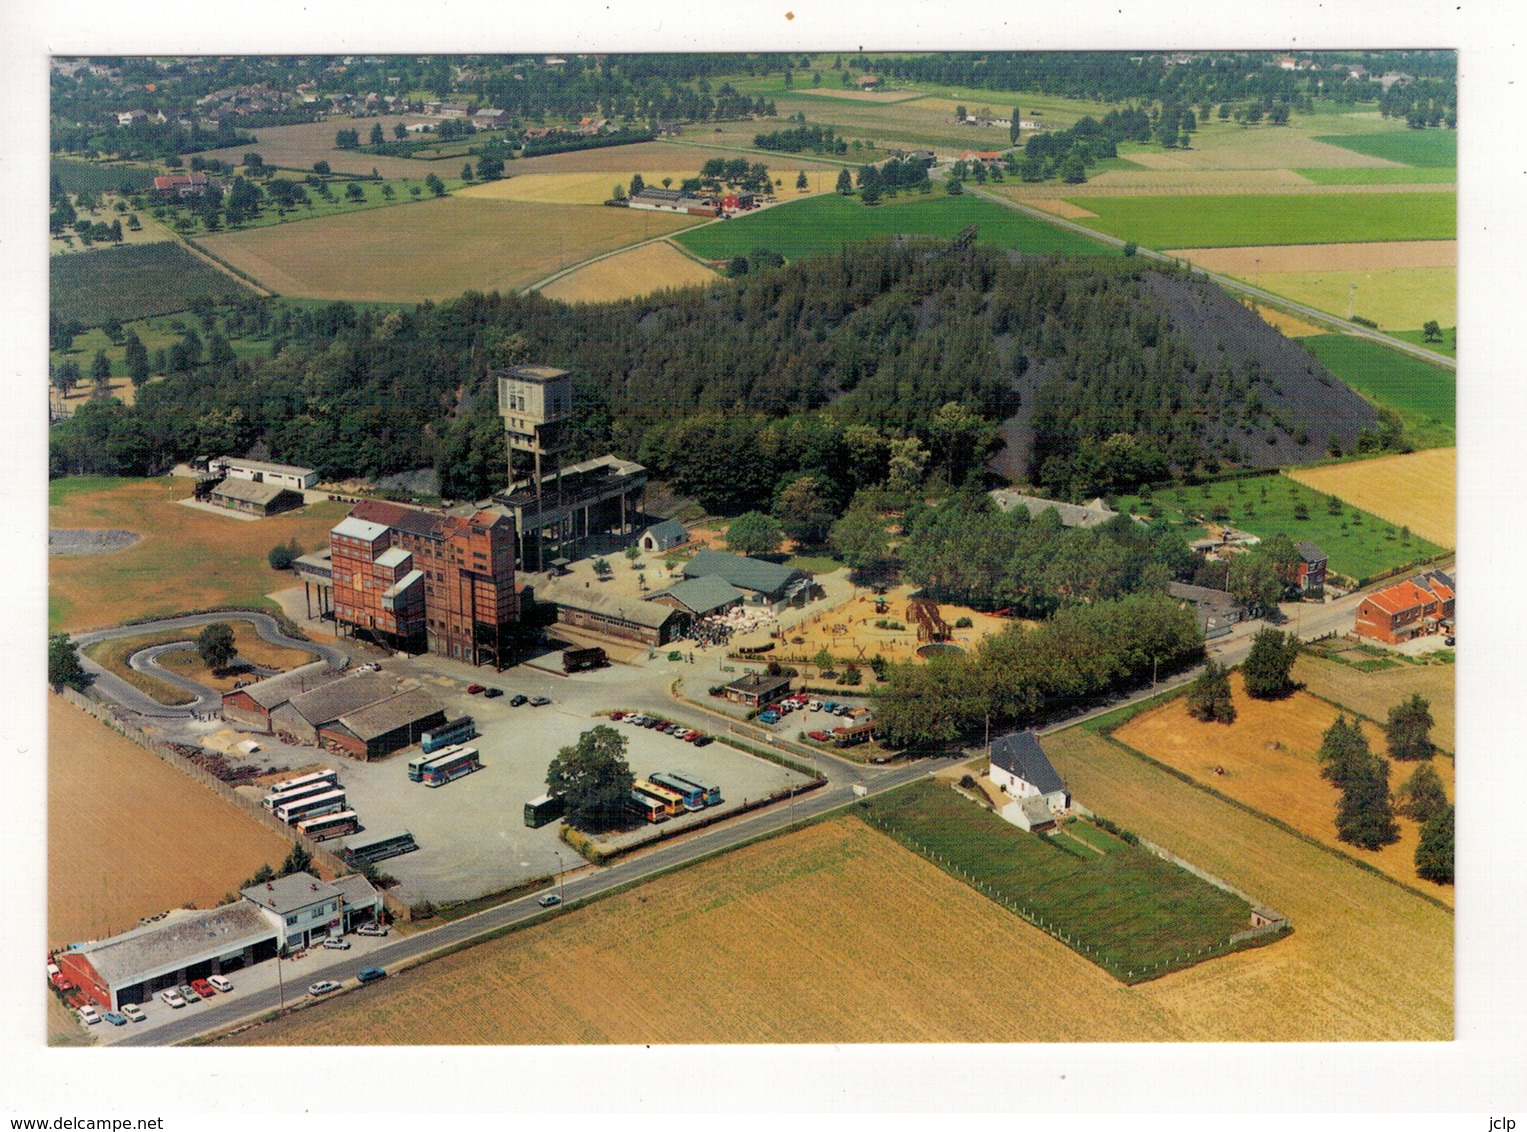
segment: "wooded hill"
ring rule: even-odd
[[[231,314],[241,331],[269,337],[271,357],[206,364],[180,350],[177,372],[141,388],[135,406],[89,405],[53,432],[53,472],[145,474],[205,451],[244,452],[259,444],[273,458],[318,468],[325,477],[386,475],[436,462],[456,497],[480,497],[503,485],[504,451],[487,364],[532,358],[579,373],[576,456],[610,449],[654,462],[654,473],[717,481],[708,504],[722,510],[776,486],[783,474],[816,471],[848,492],[875,479],[874,469],[848,470],[851,428],[859,451],[908,435],[945,454],[928,469],[955,483],[980,470],[982,454],[936,433],[935,417],[952,402],[985,429],[1010,420],[1005,467],[1064,495],[1110,491],[1232,461],[1260,465],[1322,457],[1330,435],[1345,450],[1376,420],[1372,409],[1299,348],[1211,285],[1125,258],[1044,259],[922,240],[861,245],[724,283],[610,304],[570,307],[536,296],[469,293],[452,302],[384,313],[337,303],[313,311],[247,303]],[[792,447],[779,441],[784,433],[811,438]]]

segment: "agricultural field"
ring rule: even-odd
[[[1349,386],[1374,401],[1394,408],[1407,418],[1408,429],[1412,420],[1419,424],[1432,423],[1451,429],[1456,425],[1456,376],[1454,372],[1398,352],[1370,340],[1347,335],[1325,334],[1304,339],[1303,344],[1320,363]]]
[[[128,529],[143,535],[140,542],[114,553],[76,557],[52,557],[49,562],[49,631],[78,631],[141,617],[228,605],[245,605],[273,611],[278,607],[264,595],[290,585],[290,575],[271,570],[265,558],[270,546],[294,540],[306,550],[326,543],[328,532],[349,510],[343,503],[320,503],[254,523],[179,505],[178,500],[191,498],[194,483],[188,479],[63,479],[49,483],[49,523],[54,528]]]
[[[1249,303],[1249,307],[1270,325],[1279,330],[1285,337],[1298,338],[1327,333],[1327,329],[1272,308]]]
[[[539,289],[544,296],[570,303],[596,303],[643,296],[664,289],[712,283],[719,278],[716,272],[690,258],[666,241],[657,241],[621,252],[578,269]]]
[[[216,673],[203,662],[194,647],[162,654],[156,662],[166,670],[224,692],[232,690],[238,681],[249,676],[249,665],[286,670],[314,661],[316,653],[276,645],[261,639],[250,622],[230,619],[228,624],[233,630],[237,655],[230,667]],[[84,650],[86,655],[136,688],[164,704],[173,705],[191,702],[193,697],[173,685],[130,667],[128,661],[132,654],[149,646],[177,641],[194,641],[197,631],[180,629],[106,640],[95,643]]]
[[[1457,169],[1457,135],[1454,130],[1440,129],[1411,130],[1407,129],[1388,132],[1321,136],[1319,141],[1368,156],[1425,169]]]
[[[95,327],[112,317],[125,321],[186,309],[197,297],[207,296],[215,300],[250,297],[254,292],[238,279],[202,261],[177,243],[163,242],[92,251],[89,255],[54,256],[49,259],[50,310],[61,319]]]
[[[1417,267],[1383,270],[1325,270],[1310,272],[1263,272],[1257,281],[1265,289],[1342,318],[1347,315],[1350,299],[1353,314],[1370,319],[1384,331],[1416,329],[1432,319],[1447,326],[1457,321],[1457,269],[1450,267]]]
[[[1312,694],[1338,703],[1380,722],[1387,720],[1389,709],[1417,692],[1428,700],[1435,725],[1432,732],[1433,742],[1447,753],[1456,751],[1456,671],[1454,665],[1400,663],[1396,666],[1375,671],[1363,671],[1348,665],[1303,653],[1296,661],[1293,676]]]
[[[1452,905],[1453,887],[1422,881],[1416,875],[1414,861],[1420,826],[1413,818],[1399,817],[1400,840],[1379,850],[1363,850],[1338,840],[1334,823],[1341,791],[1321,777],[1317,752],[1324,732],[1338,716],[1338,709],[1302,690],[1278,701],[1259,701],[1245,695],[1238,671],[1229,677],[1238,718],[1231,724],[1199,722],[1188,713],[1186,696],[1179,696],[1150,711],[1137,715],[1112,733],[1116,740],[1322,843]],[[1433,763],[1450,798],[1456,798],[1452,759],[1434,758]],[[1382,729],[1365,720],[1360,724],[1372,750],[1381,755],[1387,750]],[[1414,764],[1391,761],[1390,788],[1395,790],[1413,773]]]
[[[278,865],[291,847],[282,838],[222,798],[59,697],[48,696],[48,943],[53,945],[104,937],[133,927],[141,917],[183,906],[212,907],[263,864]]]
[[[1107,249],[1091,240],[969,194],[953,197],[940,193],[899,198],[872,208],[831,192],[675,237],[678,243],[705,259],[720,261],[764,246],[792,259],[834,249],[848,242],[904,234],[953,238],[971,223],[979,226],[978,243],[1033,253],[1103,254]]]
[[[1453,1036],[1454,924],[1451,913],[1327,850],[1181,780],[1085,727],[1074,727],[1045,738],[1045,749],[1075,798],[1131,830],[1183,856],[1290,917],[1294,932],[1270,947],[1225,957],[1130,990],[1127,999],[1146,998],[1159,1020],[1153,1025],[1205,1041],[1447,1041]]]
[[[406,158],[385,157],[334,148],[337,130],[351,128],[368,137],[372,125],[380,122],[389,137],[394,121],[419,120],[406,115],[395,118],[391,116],[375,119],[325,118],[317,122],[264,128],[253,131],[256,141],[252,144],[204,151],[200,156],[241,166],[246,152],[259,152],[265,165],[308,172],[317,161],[327,161],[333,172],[369,176],[374,169],[387,179],[422,179],[432,171],[442,175],[459,172],[459,165]]]
[[[1120,146],[1120,154],[1150,169],[1164,171],[1259,170],[1290,170],[1307,168],[1384,167],[1391,163],[1315,139],[1307,126],[1284,128],[1269,126],[1243,128],[1235,124],[1212,122],[1193,133],[1189,149],[1169,149],[1137,143]],[[1300,121],[1309,121],[1308,116],[1300,115]]]
[[[325,180],[331,195],[326,199],[312,187],[304,186],[307,202],[289,209],[280,208],[268,198],[262,200],[257,214],[236,226],[218,229],[218,231],[239,231],[347,214],[366,210],[429,202],[436,198],[422,178],[390,180],[383,182],[336,179]],[[179,233],[197,240],[213,233],[206,226],[202,216],[191,208],[179,208],[172,206],[167,217]],[[459,167],[452,166],[440,179],[446,192],[452,192],[467,183],[458,177]],[[297,181],[296,177],[275,177],[270,179]],[[352,186],[358,197],[350,196]]]
[[[121,213],[106,207],[76,210],[80,219],[110,225],[115,221],[121,221],[122,240],[107,242],[93,240],[87,245],[77,231],[72,229],[60,234],[49,235],[49,256],[80,255],[95,251],[108,250],[113,247],[158,243],[177,239],[174,234],[146,211]],[[138,215],[140,228],[133,230],[128,224],[128,215]]]
[[[1011,901],[1102,957],[1099,961],[1121,979],[1144,968],[1189,966],[1196,951],[1227,949],[1230,936],[1251,926],[1249,904],[1140,848],[1101,835],[1089,844],[1069,838],[1045,838],[1029,835],[939,783],[923,780],[864,802],[866,820],[896,837],[904,837]]]
[[[55,155],[50,157],[49,167],[50,179],[57,178],[64,191],[71,194],[86,192],[97,193],[117,193],[126,186],[131,192],[138,192],[152,187],[156,171],[151,167],[128,162],[90,162]]]
[[[1297,541],[1312,540],[1329,556],[1331,570],[1359,579],[1440,553],[1443,548],[1414,533],[1407,541],[1399,528],[1405,524],[1388,522],[1349,504],[1331,513],[1330,497],[1280,474],[1192,487],[1179,487],[1155,493],[1147,509],[1177,520],[1229,515],[1224,521],[1263,538],[1282,532]],[[1119,509],[1139,508],[1138,496],[1120,496]],[[1302,505],[1304,518],[1295,510]]]
[[[1450,192],[1399,193],[1237,194],[1190,196],[1086,197],[1084,205],[1098,216],[1085,222],[1085,226],[1156,249],[1413,240],[1452,240],[1456,238],[1456,195]]]
[[[1442,268],[1457,269],[1457,242],[1452,240],[1436,241],[1399,241],[1329,244],[1303,244],[1233,247],[1168,249],[1165,254],[1188,260],[1196,267],[1249,280],[1266,275],[1289,273],[1385,272],[1400,269]]]
[[[1441,546],[1456,547],[1457,479],[1457,449],[1436,448],[1354,462],[1290,470],[1287,475],[1304,485],[1372,513],[1389,522],[1410,527],[1416,533]]]
[[[1390,336],[1425,348],[1449,357],[1456,357],[1457,348],[1456,344],[1457,334],[1456,326],[1445,326],[1441,326],[1442,336],[1440,340],[1427,338],[1423,330],[1392,330],[1387,332]]]
[[[1457,183],[1456,169],[1446,168],[1381,167],[1377,168],[1319,168],[1299,169],[1298,173],[1313,184],[1324,186],[1348,186],[1353,185],[1376,186],[1440,184]]]
[[[688,170],[686,176],[696,175],[706,160],[716,157],[731,158],[742,155],[721,147],[737,143],[737,139],[713,133],[707,127],[703,137],[697,137],[694,143],[667,141],[645,142],[513,160],[506,165],[506,176],[512,178],[529,174],[551,173],[564,174],[602,173],[612,184],[616,176],[650,168],[657,170]],[[780,176],[774,166],[830,170],[835,179],[838,164],[816,160],[808,155],[792,155],[758,151],[748,155],[750,162],[762,161],[776,178]],[[752,138],[765,123],[732,123],[736,128],[747,130],[745,147],[751,149]],[[706,145],[714,139],[716,149]],[[767,125],[765,132],[776,127]]]
[[[689,169],[632,169],[620,171],[553,173],[527,173],[458,190],[454,195],[470,199],[510,200],[531,203],[600,205],[610,198],[617,183],[627,192],[634,174],[639,172],[647,186],[658,189],[666,178],[675,185],[698,174],[698,159]],[[797,164],[789,168],[770,166],[771,177],[784,183],[775,190],[779,200],[792,200],[806,194],[795,188],[799,174],[804,171],[808,175],[809,192],[824,192],[833,190],[837,174],[832,168],[808,167]]]
[[[279,293],[317,298],[388,301],[443,300],[469,289],[506,291],[520,288],[592,256],[692,226],[699,219],[642,211],[446,198],[406,208],[365,211],[326,219],[208,237],[204,246]]]

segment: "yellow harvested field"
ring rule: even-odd
[[[452,195],[466,199],[519,201],[529,203],[601,205],[612,196],[617,183],[628,191],[632,176],[639,172],[648,187],[659,188],[666,177],[676,186],[684,179],[694,177],[699,167],[697,162],[687,169],[662,169],[630,168],[618,171],[595,171],[556,173],[527,173],[458,190]],[[776,190],[780,200],[791,200],[807,194],[794,188],[802,168],[777,168],[770,165],[770,175],[784,184]],[[832,191],[837,175],[827,167],[805,168],[811,192]]]
[[[628,250],[588,265],[558,279],[540,290],[543,295],[569,303],[610,301],[642,296],[664,289],[711,283],[720,278],[715,272],[685,255],[667,241],[659,241]]]
[[[1125,827],[1185,857],[1290,917],[1294,933],[1272,946],[1216,960],[1135,988],[1154,1012],[1151,1029],[1202,1041],[1447,1041],[1453,1037],[1453,915],[1398,886],[1176,778],[1095,733],[1073,728],[1045,738],[1045,750],[1075,798]]]
[[[1330,494],[1399,526],[1409,526],[1415,533],[1440,546],[1456,547],[1457,449],[1438,448],[1316,468],[1294,469],[1286,473],[1294,480],[1325,493]]]
[[[1059,197],[1029,199],[1022,197],[1015,197],[1030,206],[1066,219],[1075,219],[1095,217],[1096,213]]]
[[[1457,299],[1457,269],[1452,267],[1414,267],[1386,269],[1328,269],[1312,272],[1241,272],[1238,277],[1308,305],[1345,318],[1350,299],[1354,313],[1375,320],[1381,329],[1414,330],[1433,318],[1445,327],[1456,323]]]
[[[58,696],[48,696],[48,939],[51,946],[111,935],[135,926],[141,917],[189,904],[208,909],[264,864],[279,865],[291,846],[281,837],[208,788],[196,782]]]
[[[377,209],[203,238],[207,248],[273,289],[287,295],[367,301],[443,300],[469,289],[503,292],[523,287],[591,256],[693,226],[701,218],[670,216],[652,211],[449,198],[404,207]]]
[[[1215,272],[1247,277],[1258,271],[1265,273],[1293,273],[1335,271],[1365,271],[1406,268],[1457,268],[1457,242],[1453,240],[1434,240],[1212,248],[1167,250],[1164,254],[1189,261],[1195,266]]]
[[[1432,732],[1432,740],[1445,751],[1455,751],[1456,703],[1455,666],[1444,664],[1409,665],[1369,672],[1364,672],[1336,662],[1301,655],[1296,662],[1293,676],[1316,695],[1332,700],[1381,722],[1385,721],[1391,708],[1417,692],[1428,700],[1435,725]]]
[[[1252,303],[1247,303],[1266,322],[1277,329],[1287,337],[1294,338],[1329,333],[1328,328],[1321,327],[1280,311]]]
[[[1114,732],[1114,738],[1252,808],[1280,820],[1311,837],[1451,904],[1454,889],[1417,879],[1414,859],[1420,824],[1409,818],[1399,818],[1400,840],[1377,851],[1364,850],[1337,840],[1334,821],[1341,791],[1321,777],[1317,753],[1324,732],[1338,716],[1337,708],[1302,691],[1278,701],[1259,701],[1244,694],[1239,672],[1231,674],[1232,695],[1238,713],[1234,724],[1202,723],[1189,715],[1185,695],[1134,718]],[[1441,758],[1433,760],[1450,798],[1455,797],[1452,760]],[[1361,724],[1373,752],[1383,754],[1386,748],[1382,729],[1366,721]],[[1409,764],[1391,762],[1391,791],[1414,770]]]

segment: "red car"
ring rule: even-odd
[[[626,713],[621,710],[615,710],[610,713],[609,718],[613,721],[619,721],[623,719]]]
[[[474,695],[482,693],[485,689],[484,685],[476,684],[470,684],[467,689],[468,694]]]
[[[704,734],[697,731],[691,731],[687,737],[687,741],[693,744],[704,738]]]
[[[831,741],[832,737],[828,732],[820,730],[808,731],[808,738],[820,742],[826,742]]]
[[[205,979],[197,979],[192,981],[191,986],[203,999],[208,999],[213,998],[216,992],[209,982]]]

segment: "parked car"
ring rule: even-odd
[[[561,896],[556,893],[548,893],[539,897],[537,900],[538,905],[542,907],[552,907],[561,903]]]
[[[550,704],[551,700],[546,697],[537,695],[530,698],[528,703],[532,706],[542,706]]]
[[[694,740],[694,746],[701,747],[711,744],[714,740],[711,736],[702,734]]]
[[[1445,639],[1445,646],[1454,647],[1456,643],[1456,639],[1455,636],[1447,636]]]
[[[704,737],[702,732],[692,731],[686,740],[692,744],[696,744]]]
[[[120,1008],[120,1012],[131,1022],[138,1022],[145,1021],[147,1017],[141,1006],[134,1004],[125,1004]]]
[[[661,721],[654,717],[643,717],[641,725],[649,730],[657,727]]]
[[[231,992],[234,988],[232,983],[227,979],[220,975],[210,975],[206,981],[219,992],[226,993]]]
[[[846,717],[851,715],[853,710],[848,704],[839,705],[836,714],[839,716]]]
[[[127,1019],[124,1014],[114,1011],[107,1011],[100,1016],[107,1022],[115,1026],[123,1026],[127,1024]]]
[[[626,713],[621,710],[611,710],[609,717],[612,721],[620,721],[625,717]]]
[[[778,713],[772,710],[767,710],[758,717],[759,721],[767,725],[772,725],[778,722],[780,717]]]
[[[835,713],[838,706],[836,702],[832,701],[825,701],[822,706],[824,710],[830,713]]]
[[[808,731],[808,738],[820,742],[826,742],[831,740],[832,736],[828,732],[821,730]]]
[[[373,921],[362,925],[356,929],[356,934],[363,936],[384,937],[388,935],[389,929],[387,925],[377,923]]]
[[[186,1005],[185,1001],[175,989],[167,989],[159,992],[159,998],[172,1008],[180,1008]]]
[[[82,1022],[88,1025],[98,1024],[101,1020],[101,1015],[94,1006],[87,1004],[79,1007],[79,1015]]]
[[[331,937],[324,940],[322,944],[323,948],[331,950],[346,950],[350,948],[351,944],[349,940],[342,937]]]
[[[484,698],[495,698],[503,696],[504,692],[501,688],[493,687],[489,687],[485,689]]]
[[[527,697],[522,694],[514,694],[509,701],[509,706],[514,707],[521,706],[527,702]]]
[[[341,984],[332,980],[321,980],[309,986],[308,990],[308,994],[314,997],[320,997],[324,995],[341,989]]]
[[[479,694],[485,691],[485,686],[473,683],[467,687],[467,693],[473,695]]]
[[[201,997],[192,985],[180,985],[176,989],[179,994],[187,1004],[191,1004],[201,1001]]]
[[[810,701],[808,706],[810,711],[815,712],[820,712],[823,708],[823,702],[815,699]]]
[[[213,997],[216,992],[210,982],[205,979],[197,979],[192,982],[193,987],[199,996],[205,999]]]
[[[386,971],[378,967],[367,967],[359,971],[356,976],[358,983],[364,984],[377,980],[382,979],[386,977]]]

